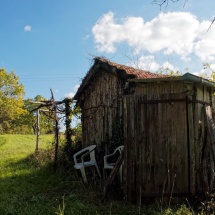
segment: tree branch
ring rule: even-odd
[[[160,10],[165,3],[167,8],[169,3],[170,2],[175,3],[181,1],[179,0],[152,0],[152,4],[155,4],[159,6],[160,8]],[[184,4],[183,6],[184,8],[188,0],[184,0]]]
[[[207,31],[208,32],[211,28],[211,27],[215,21],[215,17],[214,16],[213,20],[212,20],[210,25]]]

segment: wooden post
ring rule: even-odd
[[[57,166],[58,154],[59,138],[59,125],[57,113],[57,104],[56,104],[52,90],[50,89],[52,97],[52,109],[54,113],[55,129],[55,151],[54,166],[54,170],[56,171]]]
[[[206,106],[205,109],[207,123],[210,140],[212,153],[213,162],[215,163],[215,126],[213,120],[212,114],[212,110],[211,106]]]
[[[206,132],[207,130],[206,137],[206,144],[205,142],[206,148],[205,146],[204,160],[203,162],[204,166],[203,171],[205,171],[205,174],[203,174],[204,179],[204,183],[206,180],[206,188],[207,188],[205,193],[207,196],[207,194],[212,192],[214,185],[214,174],[215,156],[214,152],[215,153],[214,149],[215,145],[215,127],[212,116],[212,110],[211,106],[205,106],[204,108],[206,124]],[[210,172],[210,174],[207,173]]]
[[[38,108],[37,110],[37,114],[36,117],[37,115],[36,128],[36,152],[38,152],[39,143],[40,129],[39,119],[40,113]]]
[[[72,143],[71,138],[72,134],[71,121],[71,117],[70,117],[72,110],[70,106],[72,101],[71,99],[66,99],[64,100],[65,108],[65,117],[66,117],[65,121],[66,129],[65,133],[66,139],[66,145],[65,149],[66,151],[66,155],[68,158],[71,157],[70,150],[71,152],[71,147]]]
[[[56,112],[55,113],[55,142],[56,140],[55,145],[55,153],[54,166],[54,170],[56,170],[58,157],[58,153],[59,139],[59,125]]]

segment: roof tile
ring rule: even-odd
[[[143,79],[159,78],[163,78],[167,77],[167,75],[152,73],[148,71],[142,70],[128,66],[119,64],[108,60],[104,58],[100,58],[98,59],[106,63],[107,63],[112,66],[116,67],[118,69],[123,70],[127,73],[125,74],[131,75],[135,75],[136,77],[134,78],[140,79],[145,78]]]

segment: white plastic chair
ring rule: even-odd
[[[81,171],[82,177],[84,182],[87,183],[87,180],[85,170],[86,167],[95,167],[100,178],[101,176],[95,157],[95,151],[96,145],[92,145],[90,146],[85,148],[79,151],[73,155],[74,163],[75,163],[74,167],[75,169],[79,169]],[[84,161],[84,158],[88,155],[90,156],[90,160],[88,161]],[[78,162],[77,158],[80,154],[81,156],[81,162]]]
[[[104,170],[113,169],[116,163],[108,163],[108,160],[107,162],[108,158],[109,158],[113,156],[114,156],[118,151],[120,155],[121,154],[123,150],[124,146],[120,146],[116,148],[112,154],[105,155],[104,158]],[[123,163],[120,167],[119,171],[120,181],[122,184],[122,175]]]

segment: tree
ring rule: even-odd
[[[6,132],[10,133],[27,134],[33,134],[35,121],[33,113],[30,112],[31,106],[32,106],[31,101],[31,99],[26,99],[28,100],[24,100],[24,104],[23,109],[26,111],[17,118],[11,121],[10,126],[10,130]]]
[[[37,102],[46,101],[46,99],[40,95],[36,95],[34,99],[28,99],[24,100],[24,105],[23,109],[26,111],[22,114],[21,114],[19,118],[17,118],[11,122],[10,134],[11,133],[29,134],[33,134],[35,133],[36,125],[36,113],[31,111],[33,110],[39,105],[34,103]],[[52,122],[53,120],[48,116],[44,114],[46,113],[40,112],[40,133],[42,134],[53,133],[53,127]]]
[[[209,73],[209,75],[205,73],[206,74],[202,74],[203,77],[210,80],[211,81],[215,82],[215,71],[214,66],[210,63],[203,63],[203,67],[204,71]]]
[[[20,82],[19,84],[19,79],[13,71],[10,73],[6,73],[8,72],[4,69],[0,69],[0,126],[1,132],[4,132],[9,129],[11,121],[17,118],[26,111],[23,108],[24,104],[23,99],[25,94],[24,87]]]
[[[40,133],[43,134],[53,133],[53,114],[46,112],[40,111]],[[33,102],[38,102],[47,101],[47,99],[40,95],[38,95],[33,99]],[[32,103],[32,100],[31,102],[31,106],[32,107],[27,110],[31,111],[37,107],[38,105],[39,104]],[[36,122],[35,113],[33,113],[34,117],[34,121],[33,125],[35,125]],[[46,109],[44,110],[49,111],[48,109],[44,107],[43,109]]]

